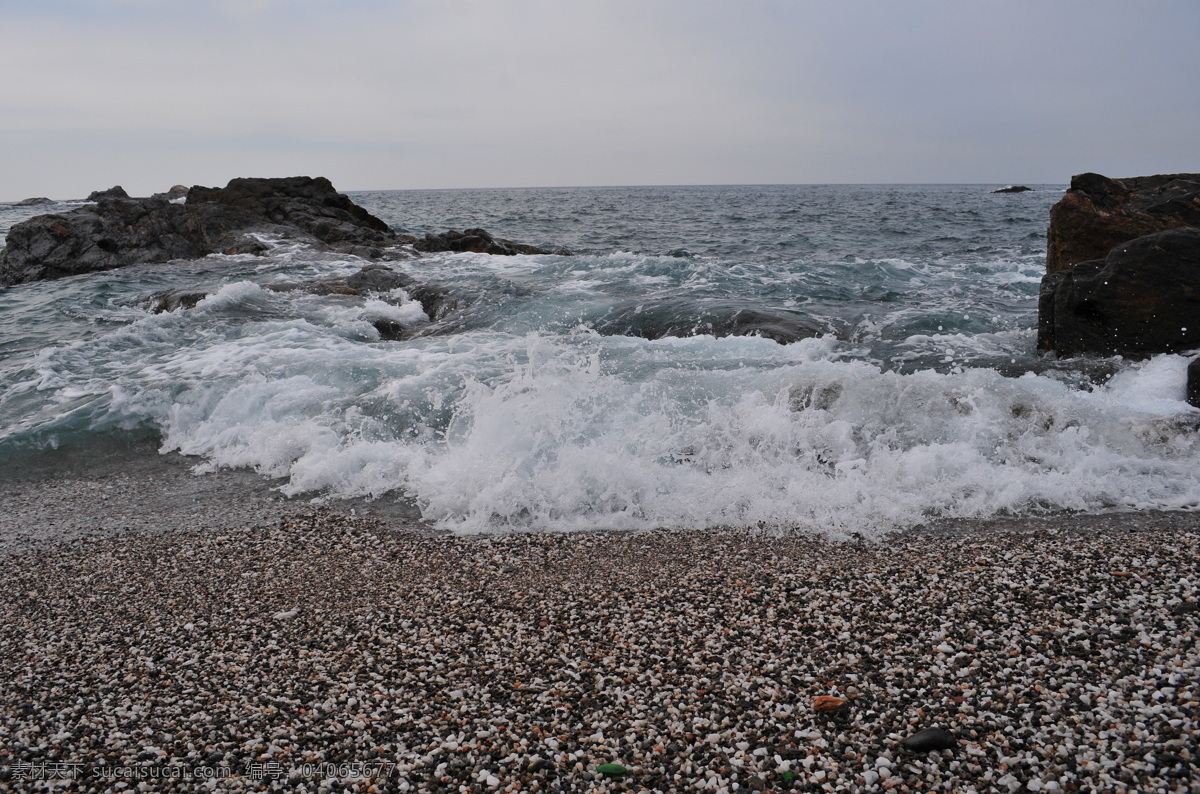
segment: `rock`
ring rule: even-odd
[[[991,193],[996,194],[1019,193],[1028,192],[1032,190],[1031,188],[1021,185],[1013,185],[991,191]]]
[[[167,191],[163,193],[155,193],[151,197],[170,201],[176,201],[187,198],[189,191],[189,187],[182,185],[174,185]]]
[[[1070,269],[1048,272],[1043,279],[1039,301],[1038,347],[1065,356],[1086,354],[1142,356],[1200,348],[1200,229],[1188,227],[1149,234],[1120,245],[1103,259],[1079,263]]]
[[[570,251],[564,248],[549,250],[500,238],[495,238],[484,229],[474,228],[460,232],[451,230],[439,235],[428,234],[422,239],[416,241],[413,247],[419,252],[468,252],[498,255],[539,254],[571,255]]]
[[[383,266],[369,266],[346,278],[346,285],[361,292],[388,292],[397,288],[407,288],[417,283],[415,279],[407,275]]]
[[[1190,363],[1187,369],[1187,389],[1186,398],[1188,403],[1195,407],[1200,408],[1200,357]]]
[[[784,310],[774,311],[717,302],[700,304],[686,301],[667,300],[656,303],[632,303],[616,307],[606,316],[594,324],[596,332],[607,335],[629,335],[649,339],[711,335],[715,337],[738,336],[760,336],[784,344],[820,335],[823,329],[807,318]]]
[[[226,255],[230,255],[249,254],[258,256],[265,255],[270,249],[270,247],[252,235],[244,235],[223,248],[221,252]]]
[[[443,286],[419,282],[414,278],[381,265],[370,265],[344,279],[339,278],[270,283],[263,285],[263,289],[273,292],[302,292],[315,295],[338,295],[352,297],[364,297],[370,293],[382,294],[387,301],[386,293],[397,288],[403,288],[411,299],[420,303],[425,314],[433,321],[441,320],[458,308],[460,300],[452,291]],[[145,304],[150,311],[159,313],[192,308],[208,295],[207,291],[174,289],[152,294]],[[427,325],[413,327],[388,319],[381,318],[371,322],[383,340],[398,341],[422,334],[448,332],[446,328],[434,329]]]
[[[919,731],[903,740],[900,745],[913,752],[927,752],[953,748],[957,745],[957,741],[953,735],[940,728],[928,728]]]
[[[129,198],[128,193],[119,185],[106,190],[94,191],[88,196],[87,201],[91,202],[117,198],[120,199]]]
[[[614,763],[605,763],[597,766],[596,771],[602,775],[609,777],[620,777],[626,775],[628,771],[624,766]]]
[[[410,338],[414,335],[411,329],[407,326],[393,320],[385,319],[378,319],[373,321],[372,325],[379,332],[381,340],[386,341],[400,341]]]
[[[385,266],[376,265],[366,267],[347,278],[346,285],[360,293],[386,293],[398,288],[404,289],[411,298],[419,302],[428,317],[434,321],[442,319],[460,306],[458,297],[446,287],[420,282],[410,276],[393,270]]]
[[[206,291],[184,290],[168,290],[152,295],[149,300],[149,309],[156,314],[173,311],[177,309],[191,309],[208,295]]]
[[[1138,177],[1116,180],[1091,172],[1072,177],[1070,189],[1051,209],[1047,241],[1047,273],[1070,269],[1075,264],[1104,258],[1116,246],[1142,236],[1173,228],[1200,225],[1200,174],[1179,174]]]
[[[37,216],[10,228],[5,249],[0,252],[0,286],[134,265],[198,258],[214,253],[262,253],[266,247],[248,234],[257,232],[304,240],[334,250],[377,250],[415,240],[396,234],[384,223],[340,193],[324,178],[297,177],[278,179],[233,179],[226,188],[191,187],[186,205],[153,198],[137,199],[110,197],[66,213]]]
[[[21,200],[15,203],[13,206],[23,207],[30,206],[38,206],[57,203],[55,201],[46,197],[32,197]]]
[[[297,228],[325,243],[380,246],[398,243],[398,237],[387,224],[335,190],[329,180],[323,177],[291,177],[274,179],[232,179],[225,188],[192,187],[188,193],[187,209],[201,212],[211,206],[223,207],[239,210],[263,222],[286,228]]]
[[[843,698],[831,696],[819,696],[814,700],[813,707],[817,712],[833,717],[842,716],[850,712],[850,707],[847,701]]]

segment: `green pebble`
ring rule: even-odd
[[[604,775],[611,777],[617,777],[625,775],[628,770],[624,767],[618,764],[612,763],[605,763],[596,767],[596,771]]]
[[[796,778],[795,774],[791,771],[784,771],[782,775],[783,780],[790,781],[794,780]]]

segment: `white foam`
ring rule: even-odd
[[[10,433],[69,426],[158,428],[165,448],[196,456],[201,468],[244,466],[284,479],[283,491],[332,498],[408,494],[441,526],[464,533],[517,527],[550,530],[766,523],[872,536],[940,516],[990,516],[1005,512],[1200,507],[1200,441],[1189,427],[1197,413],[1184,402],[1186,356],[1163,356],[1122,367],[1108,383],[1089,392],[1034,373],[1013,379],[962,364],[948,373],[887,371],[864,358],[871,352],[827,336],[785,345],[753,337],[644,339],[600,336],[584,328],[509,334],[494,329],[392,344],[363,344],[374,318],[414,324],[426,320],[418,303],[272,292],[247,281],[228,284],[188,311],[148,316],[101,337],[41,351],[9,379],[19,386],[1,399],[45,403]],[[900,347],[915,354],[996,355],[1032,344],[1027,330],[970,336],[957,333],[913,335]],[[503,263],[514,273],[534,261]]]
[[[247,466],[288,479],[285,492],[378,496],[397,489],[413,494],[429,518],[460,533],[515,527],[554,530],[765,523],[872,535],[939,516],[989,516],[1004,512],[1192,507],[1200,503],[1200,450],[1194,436],[1166,420],[1185,413],[1179,357],[1159,357],[1090,394],[1038,375],[1009,380],[990,370],[969,369],[957,374],[883,372],[867,362],[841,360],[834,340],[818,339],[781,347],[768,340],[695,338],[649,341],[578,333],[568,337],[461,337],[365,354],[353,343],[287,354],[279,336],[240,350],[226,346],[169,363],[173,377],[235,380],[231,384],[189,388],[161,418],[166,447],[201,456],[212,466]],[[309,356],[308,374],[283,376]],[[255,370],[237,377],[232,371],[253,361]]]

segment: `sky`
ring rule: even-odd
[[[119,183],[135,196],[165,190],[174,184],[221,185],[238,176],[324,175],[340,190],[594,185],[813,183],[929,183],[1060,184],[1084,170],[1119,176],[1200,170],[1200,6],[1193,0],[946,0],[338,0],[0,0],[0,199],[75,198]]]

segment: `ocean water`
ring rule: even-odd
[[[454,533],[753,525],[872,537],[939,518],[1149,509],[1195,509],[1200,503],[1199,413],[1184,402],[1186,356],[1053,361],[1035,352],[1036,298],[1044,263],[1047,214],[1065,186],[997,196],[989,185],[595,188],[364,192],[351,197],[400,231],[415,234],[477,226],[520,242],[569,247],[577,256],[424,255],[392,267],[456,292],[460,308],[436,326],[443,332],[401,341],[382,341],[372,323],[383,318],[421,327],[431,322],[403,291],[367,299],[264,290],[272,282],[349,275],[365,262],[273,239],[269,256],[217,256],[12,287],[0,293],[0,464],[13,473],[47,448],[64,449],[75,466],[91,455],[181,453],[194,462],[197,475],[225,467],[254,469],[285,494],[320,500],[359,498],[415,504],[425,518]],[[812,336],[787,344],[757,336],[716,337],[706,332],[739,311],[756,311],[812,330]],[[202,289],[210,295],[193,309],[152,315],[146,299],[167,288]],[[0,205],[0,233],[38,210]]]

